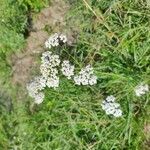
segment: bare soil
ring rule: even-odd
[[[144,142],[144,148],[145,150],[149,150],[150,148],[150,123],[146,123],[144,127],[144,134],[146,138],[146,140]]]

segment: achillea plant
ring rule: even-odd
[[[41,64],[40,68],[42,76],[44,77],[46,81],[46,85],[50,88],[51,87],[55,88],[59,86],[59,78],[57,74],[58,74],[58,70],[57,67],[59,66],[60,62],[59,56],[57,55],[53,55],[51,52],[47,51],[43,53],[41,59],[42,64]]]
[[[140,97],[141,96],[145,94],[145,93],[149,91],[149,89],[148,84],[141,84],[135,87],[135,94]]]
[[[60,78],[59,75],[59,68],[64,76],[68,79],[72,79],[75,84],[78,85],[89,85],[91,86],[97,84],[97,77],[94,73],[94,68],[90,65],[85,66],[87,67],[82,68],[80,72],[77,74],[74,73],[75,69],[75,66],[71,64],[69,60],[64,60],[61,64],[60,56],[52,53],[51,51],[47,51],[42,54],[41,59],[41,64],[40,68],[41,76],[35,78],[31,83],[27,85],[27,89],[30,96],[35,99],[35,103],[39,104],[43,102],[44,98],[45,97],[43,92],[42,91],[46,86],[49,88],[53,88],[55,89],[59,87]],[[103,110],[105,111],[107,115],[111,115],[115,117],[121,117],[122,115],[122,111],[120,108],[120,104],[116,103],[115,101],[115,97],[111,95],[106,98],[107,99],[103,101],[101,105]],[[49,38],[45,43],[45,47],[49,49],[53,48],[51,47],[56,47],[63,44],[67,42],[67,38],[64,34],[60,34],[56,33],[49,37]],[[140,84],[135,88],[135,92],[137,96],[140,96],[144,94],[149,91],[148,85],[146,84]]]
[[[47,51],[43,53],[41,57],[41,64],[40,68],[41,76],[39,77],[37,77],[27,85],[27,89],[30,96],[35,99],[35,103],[39,104],[43,102],[44,98],[44,94],[42,91],[46,86],[50,88],[54,88],[55,89],[59,87],[59,83],[60,79],[59,76],[59,72],[58,68],[61,66],[61,71],[64,76],[68,78],[66,79],[72,79],[75,83],[77,85],[93,85],[97,83],[97,78],[94,74],[93,68],[89,65],[88,65],[80,71],[78,75],[74,75],[74,71],[75,69],[74,65],[70,65],[72,64],[67,60],[62,61],[62,64],[59,55],[58,55],[53,54],[51,51]],[[49,37],[49,38],[45,43],[45,47],[49,49],[53,48],[51,47],[56,47],[63,44],[67,42],[67,38],[66,35],[56,33]]]
[[[62,34],[54,33],[56,34],[51,35],[45,43],[45,47],[51,49],[53,47],[55,47],[62,43],[66,43],[67,42],[67,38],[66,35]]]
[[[63,75],[65,76],[69,79],[71,79],[71,78],[74,74],[74,69],[75,69],[74,65],[71,65],[69,61],[70,60],[64,60],[61,65],[62,66],[61,70]]]
[[[113,115],[115,117],[121,117],[122,115],[122,110],[120,108],[120,104],[116,103],[115,100],[116,99],[112,94],[110,97],[109,95],[106,99],[106,100],[103,101],[101,105],[103,110],[105,111],[107,115]]]
[[[33,98],[34,98],[35,102],[35,103],[39,104],[43,102],[44,98],[44,93],[41,91],[43,90],[45,86],[45,82],[46,82],[44,78],[41,76],[37,76],[39,77],[35,77],[34,80],[27,84],[27,88],[29,96]]]
[[[81,69],[81,72],[80,70],[79,75],[74,76],[74,80],[75,84],[80,85],[93,85],[97,83],[97,78],[94,74],[93,68],[89,65],[85,67],[86,68]]]

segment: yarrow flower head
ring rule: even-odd
[[[40,91],[43,90],[46,84],[45,85],[46,80],[41,76],[37,76],[39,77],[35,77],[34,80],[32,80],[28,85],[27,83],[27,88],[29,95],[30,96],[35,99],[35,103],[39,104],[43,102],[44,98],[44,93]]]
[[[107,115],[113,115],[115,117],[121,117],[122,115],[122,110],[120,108],[120,104],[115,102],[116,97],[115,99],[115,97],[111,95],[112,96],[108,96],[106,99],[106,100],[103,101],[101,105],[103,110],[105,111]]]
[[[66,43],[67,42],[67,38],[66,35],[62,34],[60,34],[59,37],[60,41],[63,41],[61,42]]]
[[[138,96],[142,96],[143,95],[147,92],[149,91],[149,87],[148,84],[143,85],[145,84],[141,84],[137,86],[136,86],[134,90],[136,95]]]
[[[60,62],[59,55],[55,55],[51,53],[53,52],[47,51],[43,53],[41,58],[41,62],[44,66],[45,65],[46,68],[50,68],[54,67],[59,66]]]
[[[35,98],[35,103],[37,104],[41,104],[43,101],[45,96],[43,92],[40,92],[36,94],[34,98]]]
[[[97,78],[94,74],[93,68],[89,65],[85,67],[86,68],[81,69],[81,72],[80,70],[79,75],[74,76],[74,80],[75,84],[80,85],[93,85],[97,83]]]
[[[66,43],[67,42],[67,38],[66,35],[62,34],[54,33],[56,34],[51,35],[45,43],[45,47],[51,49],[49,48],[55,47],[62,43]]]
[[[61,65],[62,66],[61,70],[63,75],[67,77],[68,79],[72,79],[71,78],[74,74],[74,66],[70,64],[71,63],[67,60],[64,60]]]
[[[48,75],[46,85],[50,88],[54,88],[54,89],[58,87],[59,87],[59,78],[57,74],[58,74],[58,69],[56,68],[49,68],[50,72],[49,77]]]
[[[59,77],[57,76],[52,76],[48,77],[46,84],[50,89],[51,87],[55,89],[55,88],[59,87]]]
[[[49,88],[51,87],[55,88],[59,86],[59,77],[57,76],[58,72],[57,66],[58,67],[60,63],[60,60],[58,55],[53,55],[51,52],[47,51],[43,53],[41,59],[42,64],[41,64],[40,68],[42,76],[46,79],[46,84]]]

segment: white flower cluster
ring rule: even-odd
[[[113,115],[115,117],[121,117],[122,115],[122,110],[120,108],[120,104],[116,103],[115,100],[116,98],[115,97],[111,95],[112,96],[108,96],[106,99],[106,100],[103,101],[101,105],[103,110],[105,111],[107,115]]]
[[[41,76],[35,78],[31,83],[27,85],[27,89],[30,96],[35,99],[35,103],[39,104],[42,103],[42,102],[44,98],[44,94],[42,91],[46,86],[50,88],[55,88],[59,87],[59,81],[58,70],[58,66],[60,66],[60,60],[59,55],[52,54],[52,52],[48,51],[47,51],[43,53],[41,59],[41,64],[40,68]],[[97,78],[94,74],[93,72],[93,68],[89,65],[82,69],[79,73],[79,75],[75,76],[74,75],[74,69],[75,69],[74,65],[70,65],[72,64],[67,60],[64,60],[61,65],[61,70],[63,75],[70,79],[71,79],[73,75],[74,77],[73,79],[76,84],[81,85],[93,85],[97,83]],[[60,34],[56,33],[49,37],[49,38],[45,43],[46,48],[50,48],[55,47],[62,44],[67,42],[67,38],[64,34]]]
[[[79,75],[74,76],[74,80],[75,84],[80,85],[93,85],[97,83],[97,78],[94,74],[93,67],[92,69],[91,65],[86,66],[85,68],[81,69],[81,72],[80,70]]]
[[[39,104],[43,102],[45,96],[43,92],[43,90],[46,86],[50,88],[55,88],[59,87],[59,83],[58,68],[60,65],[60,60],[59,55],[52,54],[52,52],[48,51],[47,51],[42,54],[41,60],[41,64],[40,68],[41,76],[35,77],[34,80],[27,84],[27,89],[30,96],[35,99],[35,103]],[[92,85],[97,84],[97,76],[94,75],[94,70],[92,66],[90,65],[85,66],[87,67],[82,68],[80,72],[76,75],[74,75],[74,73],[75,67],[68,61],[70,60],[64,60],[61,65],[61,71],[64,76],[68,79],[72,79],[76,85]],[[103,101],[101,105],[103,110],[105,111],[107,115],[112,115],[115,117],[121,117],[122,115],[122,111],[120,108],[120,104],[115,102],[116,98],[112,95],[110,95]],[[56,33],[51,36],[48,39],[45,43],[45,47],[51,49],[49,48],[55,47],[67,42],[67,38],[66,35]],[[136,95],[140,96],[144,94],[149,91],[149,86],[146,84],[139,84],[141,85],[136,86],[134,90]]]
[[[149,88],[147,84],[143,85],[145,84],[141,84],[135,87],[135,94],[138,96],[144,95],[145,93],[149,91]]]
[[[67,38],[66,35],[62,34],[54,33],[56,34],[54,34],[51,36],[49,38],[45,43],[45,47],[50,49],[50,48],[58,46],[60,43],[66,43],[67,42]]]
[[[38,77],[35,77],[33,81],[31,81],[28,85],[27,83],[27,88],[29,95],[30,96],[35,99],[35,103],[39,104],[43,102],[44,98],[44,93],[40,91],[44,89],[45,85],[45,79],[41,76]]]
[[[62,66],[61,70],[63,75],[67,77],[68,79],[72,79],[71,78],[74,74],[74,66],[73,64],[72,66],[68,60],[64,60],[61,65]]]
[[[57,74],[58,74],[58,69],[55,67],[59,66],[60,62],[59,56],[57,55],[53,55],[51,52],[47,51],[43,53],[41,59],[42,65],[41,63],[40,70],[43,77],[43,79],[44,77],[46,81],[46,85],[50,88],[51,87],[55,88],[59,86],[59,78]]]
[[[41,59],[41,63],[40,70],[42,75],[38,77],[35,77],[33,81],[28,84],[27,85],[27,89],[30,96],[35,99],[35,103],[39,104],[43,102],[44,98],[44,93],[40,91],[43,90],[47,85],[49,88],[51,87],[55,88],[59,86],[59,77],[57,76],[58,72],[58,69],[55,67],[59,66],[60,62],[59,56],[57,55],[53,55],[51,52],[47,51],[43,53]]]

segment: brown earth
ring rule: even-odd
[[[144,134],[146,138],[146,140],[144,142],[144,148],[145,150],[149,150],[150,148],[150,123],[146,123],[144,126]]]

